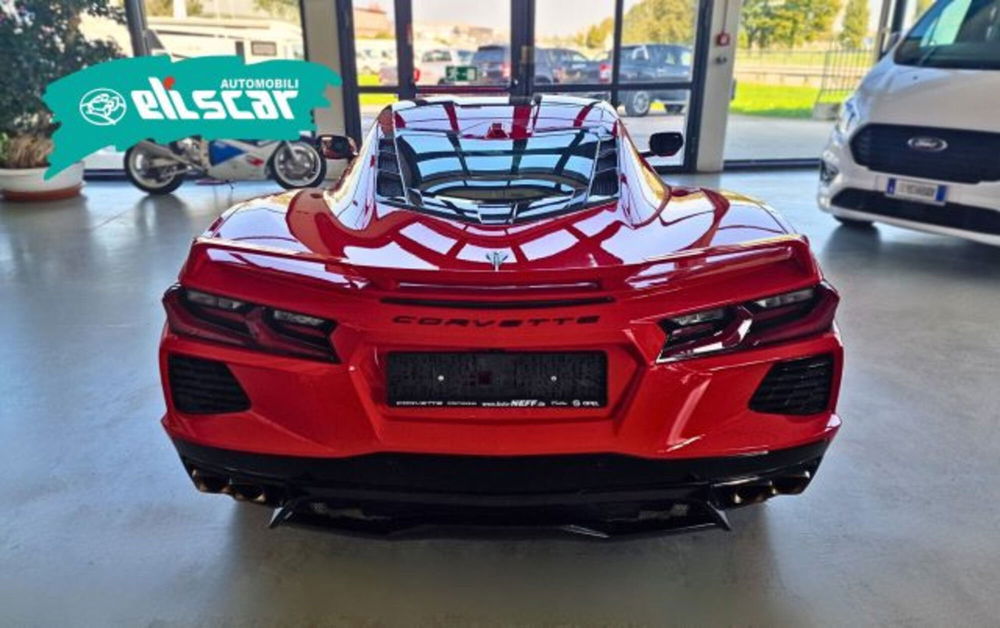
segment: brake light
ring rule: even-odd
[[[414,67],[413,72],[413,81],[415,82],[419,82],[421,76],[421,72],[419,68]]]
[[[337,325],[333,321],[310,315],[267,307],[222,296],[184,288],[176,285],[168,289],[163,298],[169,329],[178,335],[225,343],[273,353],[335,362],[339,361],[329,338]]]
[[[827,284],[821,283],[814,287],[762,298],[737,305],[694,312],[666,319],[660,324],[667,337],[657,362],[661,363],[699,357],[704,355],[749,348],[821,333],[831,328],[839,299],[835,290]]]
[[[510,63],[506,61],[501,64],[501,76],[505,79],[509,79],[510,77],[511,68]]]
[[[611,81],[612,68],[611,64],[606,62],[601,62],[598,67],[599,73],[599,82],[606,83]]]

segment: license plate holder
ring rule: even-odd
[[[948,189],[946,185],[892,177],[888,179],[885,192],[886,196],[936,205],[942,205],[946,204]]]
[[[607,407],[607,358],[605,352],[595,351],[567,352],[392,352],[387,355],[386,380],[388,404],[392,407],[566,408],[571,409]]]

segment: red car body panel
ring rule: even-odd
[[[824,280],[806,241],[769,207],[740,195],[665,185],[624,136],[618,200],[570,214],[513,225],[477,225],[380,203],[375,193],[374,142],[371,138],[334,189],[291,192],[246,202],[225,213],[193,246],[178,282],[187,288],[336,321],[331,340],[340,363],[285,356],[187,337],[167,328],[162,337],[161,362],[168,409],[162,423],[172,438],[220,449],[298,457],[337,458],[384,452],[494,456],[611,453],[654,459],[685,459],[758,454],[832,439],[841,423],[835,413],[843,356],[837,332],[832,327],[804,337],[702,357],[658,363],[666,336],[659,323],[666,318],[816,286]],[[385,364],[390,351],[599,351],[608,355],[608,404],[600,408],[394,408],[387,403]],[[826,410],[802,417],[750,411],[748,401],[773,365],[783,360],[829,353],[835,362],[832,390]],[[173,353],[225,362],[253,402],[248,411],[193,416],[177,410],[171,398],[167,360]],[[595,118],[623,136],[624,131],[608,107],[525,107],[444,107],[399,109],[380,118],[380,125],[442,124],[465,130],[509,112],[508,124],[527,133],[550,120]],[[565,307],[518,307],[510,302],[532,298],[582,303]],[[433,303],[456,299],[477,304],[473,308],[435,307]],[[488,255],[497,250],[506,258],[497,270]]]

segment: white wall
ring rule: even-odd
[[[731,94],[737,33],[742,5],[742,0],[714,0],[712,16],[711,41],[706,72],[704,102],[700,127],[699,152],[696,168],[700,172],[720,172],[723,166],[725,138]],[[716,36],[724,31],[730,34],[730,44],[724,47],[716,45]]]
[[[306,58],[311,61],[325,65],[342,75],[339,51],[339,43],[340,29],[333,0],[302,0],[304,32],[306,44]],[[342,89],[330,87],[325,94],[330,102],[330,107],[314,110],[314,114],[318,133],[329,133],[343,135],[346,131]],[[328,178],[337,178],[346,165],[344,161],[328,161]]]

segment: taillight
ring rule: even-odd
[[[419,68],[414,67],[413,72],[413,81],[415,82],[419,82],[421,76],[421,72]]]
[[[509,62],[503,62],[501,66],[501,74],[502,78],[506,79],[510,78],[511,67]]]
[[[170,330],[179,335],[236,345],[273,353],[337,362],[338,358],[331,343],[330,337],[336,325],[333,321],[310,315],[278,309],[173,285],[165,294],[163,300]]]
[[[831,328],[839,298],[836,292],[828,284],[822,283],[814,287],[766,297],[735,305],[694,312],[666,319],[659,324],[667,337],[657,362],[669,362],[789,340],[823,332]]]
[[[611,81],[612,67],[610,63],[603,62],[598,65],[599,75],[599,82],[606,83]]]

